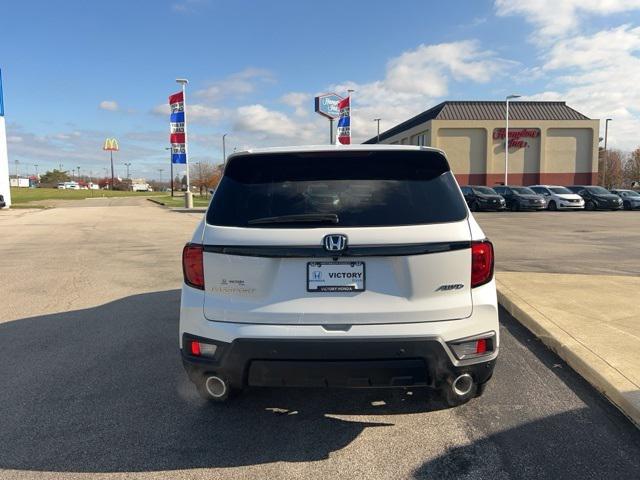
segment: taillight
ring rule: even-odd
[[[184,246],[182,258],[184,281],[186,284],[194,288],[204,290],[203,248],[203,246],[195,244],[188,244]]]
[[[493,278],[494,260],[494,255],[493,246],[491,242],[487,240],[482,241],[476,241],[472,242],[472,262],[471,285],[472,288],[488,283]]]

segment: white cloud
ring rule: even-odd
[[[110,111],[116,111],[120,108],[117,102],[112,100],[104,100],[100,102],[99,107],[100,109]]]
[[[468,40],[432,45],[421,45],[415,49],[405,52],[388,62],[384,79],[366,83],[348,82],[331,87],[338,92],[344,92],[348,89],[354,89],[352,126],[353,142],[360,142],[375,135],[376,127],[373,118],[382,117],[381,130],[383,131],[435,104],[437,100],[448,95],[451,81],[463,82],[486,83],[500,75],[514,63],[497,57],[493,52],[481,49],[479,43],[473,40]]]
[[[273,82],[274,78],[273,74],[269,70],[254,68],[248,68],[233,74],[221,80],[209,84],[206,88],[198,90],[194,93],[196,97],[211,101],[215,101],[231,97],[245,95],[255,91],[257,84]]]
[[[593,118],[614,118],[609,136],[611,143],[619,148],[629,149],[637,147],[638,141],[637,133],[640,129],[640,53],[640,27],[623,26],[601,31],[589,36],[579,36],[557,41],[544,55],[543,71],[556,77],[551,83],[557,91],[549,91],[539,94],[534,98],[553,98],[565,100],[577,109]]]
[[[533,1],[513,0],[495,0],[495,10],[498,16],[519,15],[524,16],[526,20],[538,27],[534,37],[537,41],[545,43],[554,38],[571,35],[577,30],[583,17],[588,15],[601,16],[630,11],[640,8],[640,0],[537,0]]]
[[[284,113],[277,111],[271,110],[260,104],[244,106],[237,108],[234,129],[247,132],[263,133],[287,137],[291,137],[295,135],[297,130],[297,125]]]
[[[222,109],[202,104],[193,104],[187,103],[186,107],[187,121],[189,123],[216,123],[224,117],[225,113]],[[168,104],[161,104],[154,107],[150,112],[159,116],[167,116],[167,123],[170,113],[170,108]]]
[[[291,92],[281,97],[281,102],[293,108],[296,116],[300,117],[304,117],[308,116],[310,110],[313,103],[313,97],[311,94],[298,92]]]

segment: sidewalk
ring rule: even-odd
[[[497,274],[498,298],[501,305],[596,388],[604,394],[640,427],[640,277],[616,276],[504,272]]]

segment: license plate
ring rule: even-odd
[[[364,262],[309,262],[307,265],[307,291],[312,292],[340,292],[365,291],[365,266]]]

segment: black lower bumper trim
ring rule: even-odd
[[[424,386],[429,385],[426,366],[423,360],[417,359],[406,360],[340,361],[266,361],[262,360],[252,361],[249,368],[248,381],[249,386],[325,387],[358,388],[400,386]]]
[[[191,380],[198,384],[208,375],[215,374],[224,378],[235,388],[250,386],[339,387],[353,388],[422,386],[437,387],[464,373],[470,373],[477,383],[484,383],[491,377],[495,360],[464,366],[455,366],[440,342],[432,338],[362,339],[238,339],[231,343],[220,342],[191,335],[183,334],[183,346],[188,346],[192,340],[218,345],[214,358],[190,356],[188,347],[182,350],[183,364]]]

